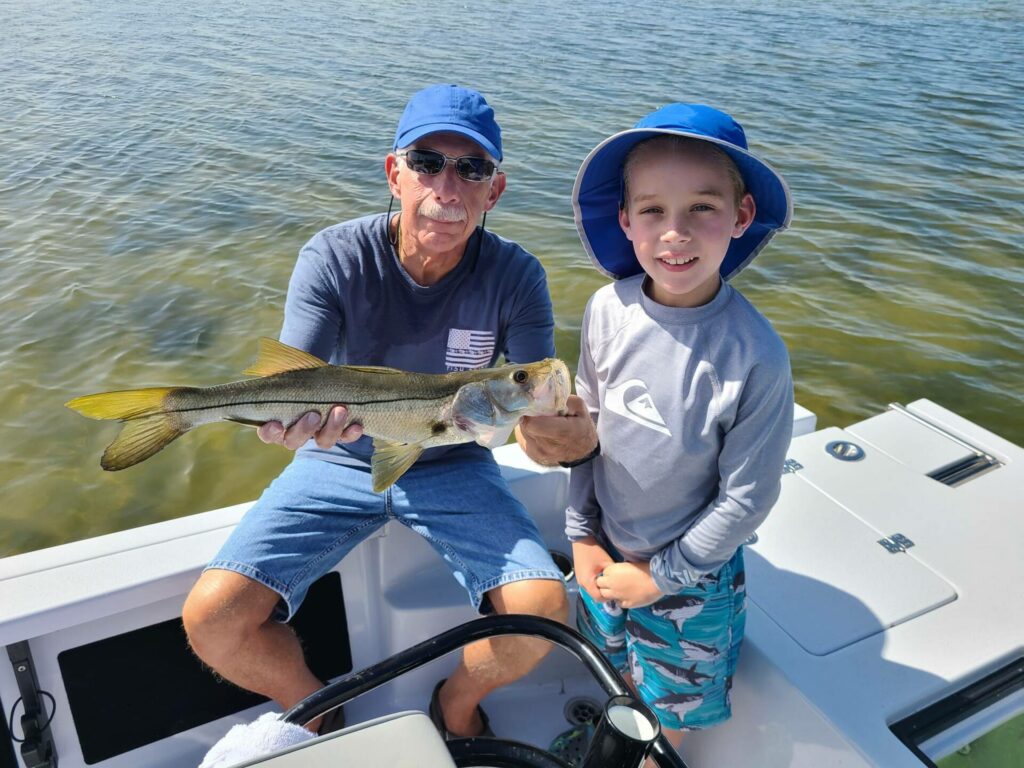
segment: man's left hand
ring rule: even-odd
[[[605,600],[614,600],[625,609],[641,607],[655,602],[663,596],[650,575],[650,566],[648,562],[632,563],[625,562],[608,565],[596,579],[596,584]]]
[[[598,442],[596,429],[583,400],[578,395],[569,395],[566,404],[566,414],[561,416],[537,416],[523,417],[515,431],[517,440],[527,456],[535,462],[544,466],[553,466],[561,462],[570,462],[592,453]]]

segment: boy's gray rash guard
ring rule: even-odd
[[[554,356],[552,307],[544,270],[538,259],[513,242],[478,228],[468,241],[464,257],[456,267],[433,286],[419,286],[403,268],[388,238],[386,215],[378,214],[331,226],[316,234],[301,250],[288,287],[281,341],[309,352],[333,364],[374,365],[426,373],[438,373],[494,366],[502,355],[508,362],[526,363]],[[298,451],[301,455],[348,464],[369,465],[373,439],[366,437],[352,443],[321,450],[312,439]],[[439,459],[489,460],[490,451],[474,443],[427,449],[419,461]]]
[[[571,541],[601,534],[629,561],[650,561],[652,578],[661,591],[671,595],[721,567],[764,519],[780,494],[782,469],[791,437],[793,413],[792,379],[786,346],[767,320],[735,289],[725,282],[712,302],[698,308],[673,308],[654,303],[643,291],[644,273],[598,289],[585,312],[576,388],[596,422],[602,452],[594,460],[572,469],[566,532]]]

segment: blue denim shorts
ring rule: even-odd
[[[745,626],[745,576],[742,548],[717,573],[707,574],[694,585],[642,608],[623,609],[613,602],[597,603],[581,589],[576,622],[582,634],[594,643],[623,675],[630,674],[642,698],[658,717],[664,727],[679,730],[701,730],[723,722],[731,716],[730,690]]]
[[[467,591],[472,605],[479,611],[486,592],[500,585],[526,579],[564,580],[526,509],[512,494],[493,460],[418,462],[384,493],[374,493],[369,468],[297,456],[251,507],[207,568],[235,571],[257,581],[278,593],[282,599],[274,618],[285,622],[298,608],[312,583],[329,571],[361,541],[392,519],[419,533],[432,545]]]

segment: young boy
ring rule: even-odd
[[[684,731],[711,727],[730,717],[729,694],[745,619],[742,544],[763,521],[779,495],[781,473],[791,435],[793,403],[791,371],[785,345],[767,320],[728,282],[790,221],[792,206],[786,184],[772,168],[749,152],[742,128],[728,115],[703,105],[671,104],[643,118],[634,128],[606,139],[585,158],[574,185],[573,204],[580,237],[596,268],[617,281],[596,291],[585,312],[576,387],[597,425],[600,446],[594,458],[572,468],[566,532],[572,542],[576,576],[582,589],[577,621],[581,631],[602,648],[660,720],[670,742],[677,746]]]

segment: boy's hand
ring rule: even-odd
[[[315,436],[317,444],[322,448],[327,449],[331,447],[337,442],[347,443],[352,442],[362,436],[362,426],[358,424],[345,425],[348,419],[347,407],[338,404],[331,409],[322,427],[320,425],[321,418],[318,412],[309,412],[286,429],[279,421],[271,421],[260,426],[257,431],[260,441],[282,445],[291,450],[296,450],[307,442],[310,437]]]
[[[651,604],[663,596],[650,575],[650,562],[630,563],[613,563],[605,567],[602,573],[597,576],[595,583],[604,600],[616,600],[624,609],[635,608]]]
[[[604,602],[608,599],[602,595],[595,582],[596,577],[604,570],[615,562],[596,541],[592,536],[588,538],[572,542],[572,548],[575,574],[578,583],[595,601]]]
[[[535,462],[544,466],[554,466],[561,462],[570,462],[592,453],[597,443],[597,431],[584,402],[578,395],[568,395],[565,416],[533,416],[523,417],[515,429],[517,440],[528,457]]]

